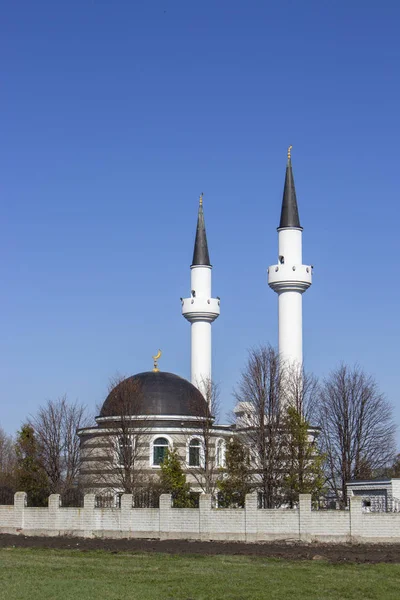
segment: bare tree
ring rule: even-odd
[[[16,461],[15,442],[12,436],[8,435],[0,426],[0,485],[9,485],[13,487],[15,477]]]
[[[63,396],[56,400],[48,400],[46,404],[40,407],[36,415],[32,417],[30,423],[35,430],[40,450],[40,460],[50,482],[50,492],[55,493],[62,493],[76,485],[81,461],[79,446],[79,439],[77,435],[77,429],[89,424],[85,407],[76,402],[69,404],[67,398]]]
[[[210,379],[203,379],[199,387],[202,391],[203,399],[198,396],[192,398],[191,403],[191,408],[194,414],[198,416],[197,425],[194,429],[188,427],[185,431],[188,449],[188,472],[193,478],[204,493],[214,494],[216,489],[218,476],[220,469],[217,450],[215,445],[217,440],[213,428],[213,423],[218,420],[220,409],[220,397],[219,386]]]
[[[85,486],[100,487],[111,489],[117,492],[134,493],[150,485],[149,481],[140,459],[145,444],[147,445],[149,434],[149,419],[145,414],[143,396],[140,383],[133,377],[126,378],[118,374],[110,379],[109,386],[109,403],[106,402],[102,415],[104,422],[101,432],[101,442],[97,450],[95,459],[91,457],[91,473],[85,464]]]
[[[346,481],[363,478],[374,470],[382,468],[393,462],[395,451],[395,427],[392,414],[392,408],[378,388],[376,381],[357,366],[352,368],[343,364],[333,371],[323,383],[319,397],[322,450],[326,453],[329,485],[344,506],[347,502]]]
[[[255,482],[261,493],[263,508],[269,508],[279,506],[282,500],[280,491],[282,487],[283,479],[282,462],[284,455],[284,448],[285,438],[284,433],[283,386],[284,378],[278,354],[271,346],[261,346],[250,351],[247,364],[242,374],[234,395],[238,403],[235,410],[237,417],[237,430],[246,445],[250,448],[251,462]]]
[[[92,417],[87,414],[85,406],[76,402],[66,406],[64,418],[63,435],[64,444],[63,445],[63,460],[65,467],[64,485],[66,489],[70,489],[77,482],[82,462],[80,447],[80,441],[76,430],[89,425],[92,421]]]
[[[316,425],[318,421],[319,381],[312,373],[305,372],[304,368],[300,369],[282,361],[280,357],[280,367],[282,375],[282,404],[286,409],[291,408],[295,409],[299,415],[311,425]]]

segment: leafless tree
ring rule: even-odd
[[[295,409],[310,425],[317,425],[318,419],[319,383],[317,378],[311,373],[306,372],[305,370],[294,367],[289,363],[284,364],[280,357],[280,367],[282,375],[282,403],[286,409],[290,407]]]
[[[218,460],[216,445],[216,437],[213,431],[213,423],[218,420],[220,409],[220,397],[219,386],[210,379],[203,379],[198,387],[202,390],[203,399],[198,396],[191,399],[191,408],[193,412],[198,418],[195,428],[186,428],[185,433],[189,456],[188,467],[188,472],[194,479],[204,493],[214,494],[215,493],[220,466]]]
[[[243,441],[250,449],[252,470],[262,498],[263,507],[268,508],[279,506],[281,502],[280,490],[283,482],[282,461],[284,454],[285,437],[282,433],[284,428],[283,391],[284,374],[280,364],[278,353],[270,346],[261,346],[250,351],[247,364],[241,375],[240,380],[234,394],[237,401],[237,429]]]
[[[357,366],[352,368],[344,364],[333,371],[323,383],[319,397],[322,450],[326,453],[329,485],[345,507],[347,500],[346,481],[368,477],[372,471],[382,468],[393,462],[395,451],[395,427],[392,414],[392,408],[379,389],[376,381]]]
[[[16,463],[15,442],[13,438],[9,435],[0,427],[0,485],[13,485],[15,475]]]
[[[85,466],[85,486],[101,487],[119,492],[135,493],[144,488],[148,488],[150,484],[141,457],[145,445],[147,446],[149,434],[149,418],[145,415],[143,396],[140,383],[132,377],[126,378],[118,374],[110,379],[109,386],[109,408],[106,407],[102,414],[104,421],[100,435],[97,439],[101,440],[97,449],[95,459],[91,456],[91,473],[88,472],[87,466]]]
[[[64,447],[65,481],[65,488],[70,489],[73,484],[77,482],[81,466],[81,462],[80,441],[77,435],[77,430],[92,423],[92,417],[87,414],[85,407],[76,402],[66,406],[63,431]]]
[[[30,419],[30,423],[35,431],[40,449],[40,460],[50,482],[50,492],[55,493],[62,493],[76,485],[81,461],[77,429],[88,424],[89,419],[86,413],[85,407],[76,402],[69,404],[67,398],[63,396],[56,400],[48,400],[46,404],[40,407],[36,415]]]

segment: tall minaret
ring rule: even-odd
[[[285,363],[302,367],[303,361],[302,334],[302,295],[312,283],[312,266],[302,265],[302,233],[303,229],[300,224],[291,160],[291,145],[288,150],[288,156],[280,222],[278,229],[278,264],[270,266],[268,270],[268,284],[278,295],[279,315],[278,319],[279,325],[279,355]]]
[[[203,208],[203,194],[200,195],[196,235],[191,272],[191,298],[182,299],[182,314],[191,324],[191,382],[207,397],[207,386],[211,381],[211,324],[220,315],[220,299],[211,297],[211,275],[212,267],[210,263],[205,226]]]

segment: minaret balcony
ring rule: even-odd
[[[220,314],[220,302],[219,298],[190,297],[181,300],[182,304],[182,315],[189,321],[203,320],[211,322],[215,320]]]
[[[312,283],[312,266],[306,265],[277,264],[269,267],[268,272],[268,284],[275,292],[293,291],[305,292]]]

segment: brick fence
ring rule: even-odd
[[[311,510],[311,495],[300,495],[299,509],[257,509],[257,494],[246,495],[245,509],[216,509],[211,507],[211,496],[201,495],[199,509],[182,509],[172,508],[170,495],[161,495],[159,509],[132,508],[132,495],[122,495],[121,508],[95,508],[95,494],[85,495],[83,508],[64,508],[60,506],[60,495],[50,495],[48,508],[27,508],[25,492],[16,492],[13,506],[0,506],[0,533],[11,533],[49,536],[70,535],[88,537],[119,538],[140,538],[255,541],[290,540],[343,542],[400,542],[400,513],[363,513],[361,505],[361,497],[351,497],[350,510]]]

